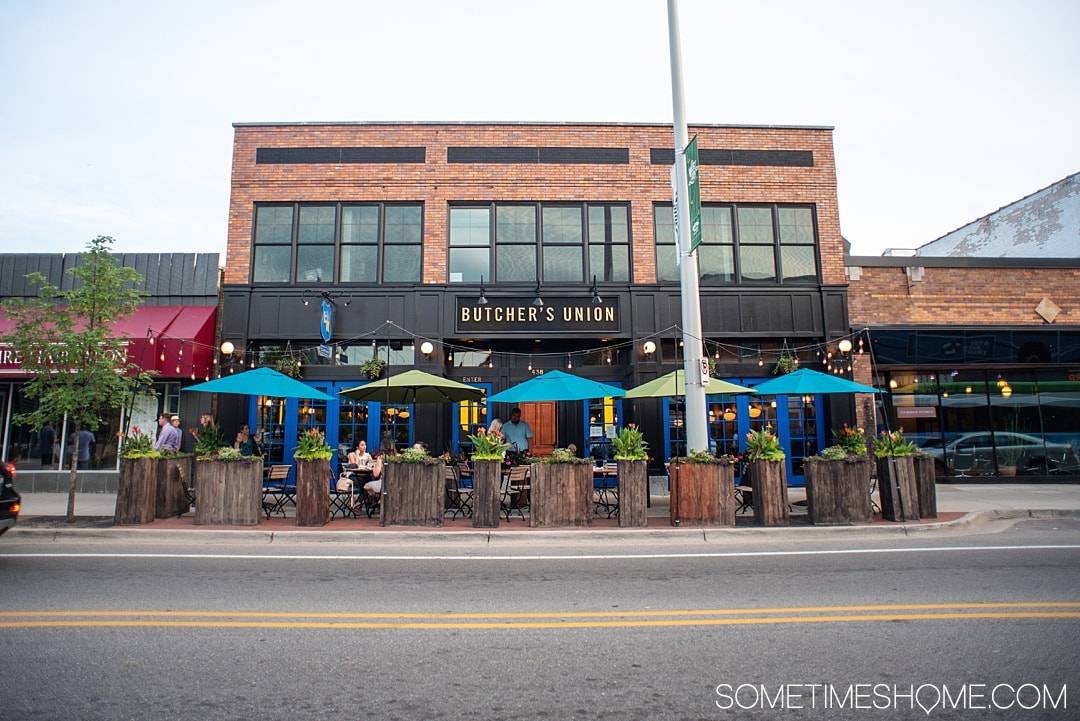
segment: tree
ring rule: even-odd
[[[110,251],[114,238],[100,235],[89,242],[77,265],[67,271],[74,279],[70,289],[57,288],[39,271],[27,275],[28,282],[38,287],[38,297],[9,299],[3,302],[4,313],[14,324],[4,338],[19,358],[22,370],[32,376],[23,388],[23,395],[38,402],[36,410],[14,416],[14,420],[37,431],[48,421],[67,417],[77,431],[84,426],[93,431],[101,425],[103,413],[120,405],[119,399],[131,398],[142,388],[149,388],[150,374],[128,360],[125,346],[112,333],[113,323],[133,313],[147,293],[136,288],[144,281],[135,269],[120,266]],[[78,442],[72,444],[72,454],[67,521],[74,522]]]

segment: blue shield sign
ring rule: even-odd
[[[332,332],[332,315],[333,307],[329,300],[324,298],[321,305],[320,328],[320,333],[324,342],[327,343],[331,340]]]

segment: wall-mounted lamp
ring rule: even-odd
[[[840,352],[845,353],[849,353],[852,349],[852,344],[850,340],[845,338],[839,341],[838,346]]]
[[[420,350],[423,355],[429,357],[433,353],[434,349],[434,345],[429,341],[423,341],[420,346]]]
[[[480,294],[478,299],[477,304],[482,306],[487,305],[489,301],[487,299],[485,294],[484,285],[484,277],[482,274],[480,282]]]
[[[235,348],[234,344],[229,341],[224,341],[220,347],[220,351],[223,355],[227,356],[231,356],[234,352]]]
[[[594,273],[591,291],[592,295],[591,304],[595,305],[602,304],[603,301],[599,293],[597,286],[597,278]]]
[[[656,345],[654,341],[650,340],[646,340],[642,347],[643,352],[646,356],[650,356],[654,354],[656,350]]]
[[[532,305],[536,307],[541,307],[545,304],[540,295],[540,283],[541,282],[537,281],[534,300],[532,301]]]

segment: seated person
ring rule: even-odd
[[[397,455],[396,447],[391,437],[387,436],[381,441],[379,452],[375,459],[372,469],[372,480],[364,484],[364,490],[369,496],[378,497],[381,495],[382,483],[382,475],[384,464],[384,458],[393,455]]]
[[[353,465],[364,471],[372,469],[373,463],[373,458],[367,450],[367,445],[365,440],[359,440],[354,450],[348,453],[347,459],[349,464]]]

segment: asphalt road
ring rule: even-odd
[[[0,544],[0,719],[452,719],[821,719],[848,718],[1080,719],[1080,567],[1080,520],[1059,519],[990,524],[978,533],[822,539],[796,545],[788,538],[742,539],[736,544],[522,542],[498,549],[431,542],[411,545],[146,543],[134,548],[105,542]]]

